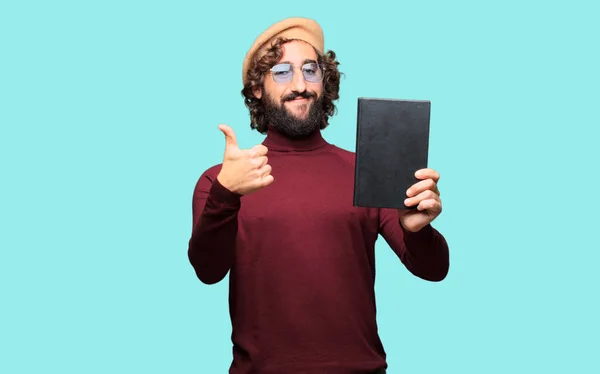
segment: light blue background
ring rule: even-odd
[[[0,373],[226,373],[231,357],[226,281],[211,287],[200,284],[188,262],[186,251],[191,228],[191,196],[196,180],[207,167],[220,162],[225,143],[217,124],[231,124],[243,148],[262,141],[262,135],[250,131],[248,114],[240,95],[242,58],[256,36],[275,20],[298,15],[316,18],[324,27],[327,47],[337,52],[345,77],[341,83],[339,112],[323,135],[331,142],[354,151],[356,102],[358,95],[432,100],[430,166],[440,171],[444,211],[434,225],[446,236],[451,248],[451,272],[443,283],[428,283],[411,276],[385,244],[379,241],[377,290],[380,332],[389,356],[390,373],[599,373],[600,368],[598,207],[599,49],[598,7],[591,1],[438,1],[369,1],[351,4],[297,1],[240,2],[160,1],[3,1],[0,6],[0,231]]]

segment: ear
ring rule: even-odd
[[[257,99],[261,99],[262,95],[262,88],[259,86],[255,86],[253,89],[253,93],[254,95]]]

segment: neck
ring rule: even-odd
[[[308,151],[320,148],[328,144],[324,138],[323,138],[320,130],[313,131],[313,132],[306,136],[300,137],[290,137],[271,127],[268,127],[267,135],[263,143],[269,150],[282,151]]]

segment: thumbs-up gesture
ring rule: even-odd
[[[272,183],[275,180],[271,174],[271,167],[268,163],[267,155],[268,149],[262,144],[257,145],[247,150],[242,150],[238,146],[234,131],[229,126],[221,124],[218,128],[223,132],[225,136],[226,144],[222,168],[217,178],[222,185],[229,190],[240,195],[247,195],[260,189]]]

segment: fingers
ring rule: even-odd
[[[264,179],[265,177],[269,176],[272,170],[272,168],[270,165],[266,164],[258,170],[260,177]]]
[[[260,168],[266,165],[267,165],[268,161],[268,157],[266,156],[261,156],[255,159],[254,159],[257,164],[257,167]]]
[[[274,177],[271,174],[272,169],[270,165],[266,164],[258,170],[260,177],[258,181],[259,186],[264,187],[270,184],[274,181]]]
[[[261,179],[261,186],[264,187],[269,185],[274,182],[274,177],[270,174]]]
[[[237,139],[235,133],[231,127],[225,124],[221,124],[217,127],[224,133],[226,140],[226,145],[227,149],[235,148],[239,150]],[[268,152],[267,147],[261,144],[257,144],[248,151],[251,158],[265,156]]]
[[[419,194],[428,190],[433,192],[439,196],[440,194],[437,184],[433,179],[426,179],[416,183],[409,188],[406,192],[408,197],[413,197]]]
[[[439,196],[434,192],[430,190],[426,190],[415,196],[405,199],[405,206],[413,206],[418,205],[419,210],[423,210],[421,208],[425,206],[426,207],[430,205],[434,202],[441,203]],[[423,208],[426,209],[428,208]]]
[[[263,187],[269,185],[274,181],[274,177],[271,175],[272,167],[268,163],[268,157],[265,155],[261,156],[257,156],[251,159],[252,164],[255,168],[255,172],[257,183],[259,187]],[[263,147],[253,147],[254,152],[260,152],[259,154],[265,153],[266,147],[263,150]]]
[[[422,200],[417,207],[418,210],[421,211],[427,210],[433,213],[439,214],[442,210],[442,206],[440,201],[436,199],[425,199],[427,200]]]
[[[222,124],[221,124],[217,127],[224,133],[226,140],[226,147],[227,149],[236,148],[238,147],[237,140],[234,132],[232,128],[226,125]]]
[[[226,143],[225,153],[223,159],[223,166],[219,176],[220,181],[226,180],[222,184],[227,188],[242,195],[246,195],[254,192],[261,188],[273,183],[274,178],[271,174],[271,167],[268,163],[267,155],[268,151],[267,147],[261,144],[256,145],[249,149],[240,149],[233,128],[221,123],[218,127],[225,137]]]
[[[417,170],[415,173],[415,177],[422,180],[427,179],[431,179],[436,183],[439,181],[440,177],[439,173],[436,171],[430,168],[422,168],[424,169]]]
[[[253,168],[255,169],[259,169],[263,167],[268,164],[268,160],[267,156],[262,156],[260,157],[254,158],[250,158],[250,162]]]
[[[259,157],[267,155],[268,151],[267,147],[261,144],[257,144],[259,145],[256,145],[249,150],[250,157]]]

